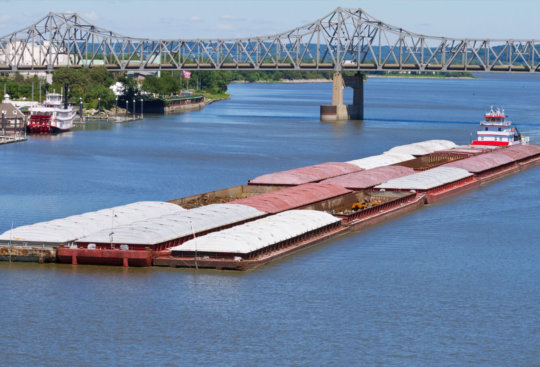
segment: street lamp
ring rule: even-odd
[[[14,110],[12,110],[12,112],[14,119],[14,127],[15,131],[14,129],[16,135],[18,136],[18,123],[17,112],[14,108]]]
[[[115,115],[117,118],[118,114],[118,96],[116,96],[115,107]]]
[[[141,110],[140,114],[142,120],[143,117],[143,98],[140,99],[141,105]]]
[[[98,97],[98,113],[101,112],[101,106],[100,97]]]
[[[125,115],[127,119],[128,113],[128,104],[129,102],[126,98],[126,108]]]
[[[133,118],[135,118],[135,113],[136,101],[137,100],[133,99],[133,106],[132,111],[133,109],[132,115],[133,113]]]
[[[82,97],[80,97],[79,106],[79,115],[82,122],[83,117],[82,114],[83,114],[82,110],[83,108],[83,104]]]
[[[6,126],[5,116],[7,112],[6,110],[3,110],[1,111],[2,115],[2,134],[4,138],[6,134],[5,131],[5,124]]]

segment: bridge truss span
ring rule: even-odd
[[[385,23],[369,15],[361,9],[348,9],[338,8],[322,18],[292,30],[274,35],[234,39],[152,39],[128,37],[96,26],[76,14],[64,13],[50,13],[34,24],[0,38],[0,72],[35,71],[50,71],[62,67],[104,66],[111,70],[313,70],[399,71],[446,72],[458,71],[481,72],[527,72],[534,73],[540,71],[540,40],[460,39],[421,35]]]

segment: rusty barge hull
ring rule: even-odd
[[[20,246],[15,245],[13,246],[0,246],[0,261],[17,262],[51,263],[56,262],[56,249],[51,247]]]

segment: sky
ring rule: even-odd
[[[540,39],[540,27],[537,22],[540,9],[540,0],[326,0],[111,0],[0,0],[0,37],[31,25],[50,12],[76,12],[95,25],[127,36],[160,39],[230,38],[260,36],[283,32],[311,22],[322,17],[338,7],[351,8],[361,8],[372,16],[382,21],[420,34],[460,38],[491,38]]]

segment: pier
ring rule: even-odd
[[[82,117],[75,117],[74,124],[78,125],[82,125],[88,122],[106,121],[107,122],[115,123],[132,122],[142,120],[144,116],[138,115],[131,115],[127,116],[119,115],[91,115],[89,114]]]
[[[9,135],[0,135],[0,145],[7,144],[22,142],[27,140],[27,138],[25,135],[11,134]]]
[[[322,105],[320,108],[320,115],[321,121],[336,121],[359,120],[364,120],[364,90],[363,86],[364,80],[364,74],[360,72],[357,73],[353,76],[343,76],[341,72],[336,72],[333,77],[332,88],[332,105]],[[343,90],[345,87],[349,87],[353,88],[353,103],[349,105],[345,105],[343,101]]]

